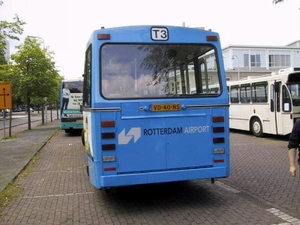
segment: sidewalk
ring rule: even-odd
[[[11,181],[15,179],[18,175],[30,161],[35,154],[41,149],[54,134],[59,128],[59,118],[52,121],[54,122],[49,122],[43,125],[42,126],[41,121],[31,122],[31,130],[28,130],[28,123],[17,127],[12,127],[12,136],[16,135],[17,137],[9,139],[4,139],[4,131],[0,129],[0,192],[2,192]],[[6,136],[8,135],[8,129],[5,130]]]

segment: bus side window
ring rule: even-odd
[[[282,87],[282,108],[284,112],[291,112],[291,100],[288,89],[287,88],[284,84]]]
[[[270,111],[273,112],[274,112],[275,109],[273,108],[275,107],[274,102],[274,93],[275,89],[274,91],[274,85],[272,85],[274,84],[270,85]]]
[[[268,83],[266,82],[261,82],[257,83],[253,83],[252,88],[252,102],[267,102],[268,98]]]
[[[84,77],[83,88],[83,100],[82,105],[85,107],[90,107],[91,89],[91,58],[92,56],[91,47],[90,45],[86,52],[85,59],[85,65],[83,79]]]
[[[231,103],[239,103],[239,86],[232,86],[230,92],[230,99]]]
[[[241,85],[240,94],[240,99],[241,103],[250,103],[251,92],[250,89],[250,84],[243,84]]]

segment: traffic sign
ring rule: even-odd
[[[12,109],[12,99],[11,86],[10,82],[0,82],[0,109]]]

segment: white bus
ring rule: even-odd
[[[227,83],[230,102],[229,117],[230,128],[240,130],[251,131],[256,137],[261,137],[265,134],[282,135],[286,135],[290,133],[296,120],[300,118],[300,68],[289,68],[287,69],[282,69],[277,72],[257,77],[248,77],[247,79],[235,81],[228,81]]]

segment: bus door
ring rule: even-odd
[[[282,85],[282,81],[275,81],[274,84],[274,100],[273,98],[274,106],[273,106],[271,101],[271,105],[271,112],[274,112],[274,118],[275,122],[274,124],[276,132],[272,132],[279,135],[288,134],[291,130],[291,119],[290,115],[292,110],[292,105],[290,93],[286,85]]]
[[[294,96],[293,95],[292,97],[293,93],[292,94],[287,86],[288,85],[282,85],[282,113],[281,124],[282,130],[280,131],[279,129],[279,134],[283,134],[284,135],[290,133],[292,129],[294,123],[293,119],[298,117],[299,115],[299,110],[296,109],[300,107],[296,107],[293,103]]]
[[[278,120],[281,120],[277,118],[279,117],[280,119],[280,83],[275,81],[273,85],[272,83],[270,86],[270,124],[268,131],[268,133],[278,134]],[[265,132],[267,131],[266,129]]]

